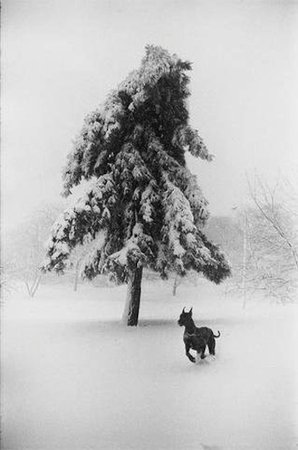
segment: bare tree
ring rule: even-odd
[[[297,207],[298,203],[297,192],[294,186],[290,184],[289,180],[280,178],[272,185],[265,182],[258,175],[248,181],[250,202],[242,206],[234,207],[234,217],[212,217],[209,221],[206,228],[207,235],[216,243],[221,245],[232,267],[232,275],[225,283],[225,294],[241,294],[244,308],[249,298],[260,294],[281,302],[291,301],[295,298],[298,276],[297,263],[298,235],[297,230],[298,218]]]
[[[34,297],[40,284],[42,274],[40,268],[45,255],[45,242],[51,227],[57,215],[61,210],[60,205],[47,205],[36,211],[24,222],[6,236],[3,243],[4,248],[2,261],[5,278],[10,284],[14,282],[21,282],[25,285],[27,293],[30,297]]]
[[[172,295],[176,297],[177,291],[179,286],[187,284],[190,285],[196,286],[199,279],[200,278],[200,274],[199,274],[194,271],[190,271],[183,277],[178,274],[173,274],[173,280],[171,277],[172,291]]]
[[[259,176],[255,176],[253,182],[249,180],[249,196],[253,206],[245,210],[246,222],[247,255],[246,268],[246,282],[250,290],[256,289],[265,291],[266,295],[284,302],[292,299],[297,282],[298,268],[297,214],[294,189],[287,180],[278,179],[273,186],[261,180]]]
[[[282,199],[280,193],[285,191],[285,183],[289,183],[279,179],[273,187],[262,181],[260,177],[256,177],[254,184],[249,183],[249,189],[250,197],[257,208],[260,214],[268,226],[273,229],[275,233],[289,250],[289,253],[297,270],[298,270],[297,230],[294,218],[297,220],[297,211],[292,208],[290,202],[291,196],[286,191]]]

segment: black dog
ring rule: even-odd
[[[211,355],[215,355],[215,338],[218,338],[220,336],[220,332],[218,330],[218,335],[214,335],[213,331],[210,328],[204,327],[197,328],[192,318],[192,307],[189,312],[185,312],[185,307],[183,310],[178,321],[178,325],[186,327],[185,328],[183,339],[185,346],[186,355],[190,360],[191,362],[195,363],[196,359],[190,354],[189,350],[191,349],[196,350],[201,359],[203,359],[207,356],[205,354],[206,346],[208,346],[209,354]]]

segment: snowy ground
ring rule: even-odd
[[[19,293],[3,300],[2,311],[2,449],[29,450],[71,450],[104,449],[123,450],[258,449],[298,449],[297,428],[297,355],[297,305],[256,307],[252,302],[244,313],[240,303],[222,298],[215,289],[207,293],[200,287],[179,286],[176,298],[172,297],[168,286],[161,283],[147,284],[143,288],[140,326],[136,328],[124,328],[119,324],[126,288],[105,289],[82,285],[76,294],[67,286],[42,286],[33,300]],[[217,358],[194,365],[185,357],[182,341],[183,330],[176,323],[183,306],[193,306],[196,323],[221,331],[222,337],[217,340]]]

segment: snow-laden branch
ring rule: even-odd
[[[122,282],[127,281],[130,272],[132,272],[137,268],[139,268],[151,263],[154,259],[154,254],[152,250],[153,246],[153,239],[144,233],[142,224],[138,222],[133,228],[131,237],[127,241],[125,245],[118,251],[113,253],[107,257],[105,264],[103,267],[103,271],[109,272],[117,282]]]
[[[159,246],[157,264],[165,272],[167,267],[171,270],[171,264],[173,265],[172,269],[183,275],[191,268],[203,272],[206,277],[217,282],[229,274],[230,269],[228,264],[225,260],[223,253],[219,251],[218,247],[208,241],[204,235],[198,229],[195,224],[189,201],[184,195],[181,190],[177,187],[165,176],[164,181],[166,188],[165,194],[163,198],[164,218],[164,225],[162,229],[163,238]],[[218,280],[216,273],[218,273]]]
[[[72,251],[76,246],[87,244],[91,241],[94,241],[99,231],[107,228],[112,220],[113,211],[113,207],[116,201],[117,195],[111,175],[107,174],[97,179],[93,179],[86,183],[84,191],[81,195],[58,219],[53,226],[51,236],[47,243],[47,259],[42,267],[44,271],[55,269],[58,272],[62,272],[65,268],[68,260]]]
[[[192,128],[188,125],[182,125],[175,130],[172,140],[172,144],[180,147],[181,148],[186,148],[193,156],[198,157],[204,160],[212,161],[213,157],[208,151],[208,150],[202,139],[199,135],[197,130]]]
[[[209,216],[208,208],[208,203],[197,183],[197,177],[191,173],[189,169],[181,164],[172,156],[166,152],[158,138],[154,135],[152,135],[148,147],[148,158],[154,162],[161,174],[161,176],[166,173],[168,178],[171,183],[179,188],[187,199],[191,208],[195,224],[203,225]]]

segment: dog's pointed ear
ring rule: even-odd
[[[185,312],[185,306],[182,311],[184,314]]]
[[[189,309],[189,314],[192,315],[192,311],[193,307],[191,307],[190,311]]]

